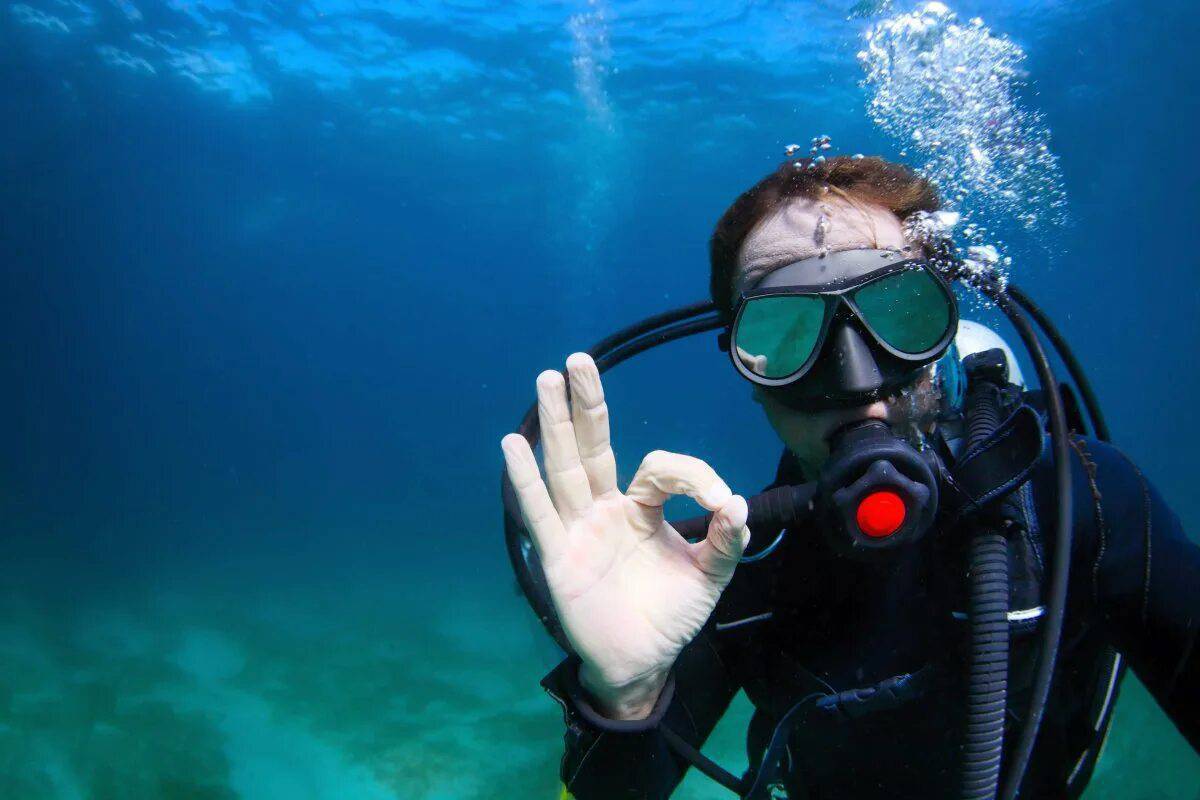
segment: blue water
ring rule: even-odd
[[[841,0],[765,3],[457,3],[32,0],[0,5],[0,628],[0,796],[18,798],[554,798],[561,736],[559,712],[536,686],[556,655],[514,592],[500,540],[498,443],[531,401],[534,376],[618,326],[707,293],[706,237],[727,203],[780,160],[785,144],[829,133],[838,152],[917,158],[870,122],[857,54],[867,25],[913,4]],[[1045,115],[1069,204],[1069,223],[1031,232],[1004,218],[991,223],[1013,257],[1012,275],[1059,320],[1098,387],[1117,441],[1145,469],[1193,532],[1200,528],[1193,450],[1200,442],[1194,350],[1200,343],[1200,256],[1191,239],[1200,207],[1194,141],[1197,13],[1185,2],[963,2],[949,3],[963,19],[976,15],[1027,52],[1021,102]],[[619,368],[607,383],[622,476],[654,447],[703,455],[740,491],[754,491],[771,476],[779,446],[740,381],[708,340],[680,343]],[[1131,679],[1089,798],[1197,798],[1200,762]],[[723,763],[741,764],[742,701],[708,747]],[[723,792],[692,775],[678,796],[716,799]]]

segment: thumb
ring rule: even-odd
[[[709,577],[724,582],[728,581],[750,540],[750,533],[747,527],[748,508],[745,499],[738,495],[733,495],[714,513],[705,540],[693,545],[696,564]]]

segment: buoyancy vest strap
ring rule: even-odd
[[[992,433],[983,441],[962,454],[948,474],[943,476],[953,490],[952,503],[957,506],[958,513],[968,513],[1009,492],[1026,480],[1041,456],[1043,448],[1043,425],[1040,417],[1030,406],[1024,405],[1018,408]]]

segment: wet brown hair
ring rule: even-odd
[[[846,156],[836,156],[810,166],[810,159],[788,160],[736,199],[719,220],[710,240],[710,294],[718,308],[726,317],[732,312],[733,283],[736,276],[738,253],[747,235],[763,219],[783,202],[792,198],[816,199],[829,190],[852,202],[864,202],[884,207],[902,220],[918,211],[936,211],[940,204],[936,190],[930,182],[905,166],[876,157],[853,158]]]

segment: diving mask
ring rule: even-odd
[[[948,283],[924,260],[891,250],[849,250],[798,261],[775,270],[738,298],[730,331],[720,340],[740,374],[792,407],[803,410],[860,405],[878,400],[910,383],[922,368],[938,359],[952,343],[958,324],[957,304]]]

